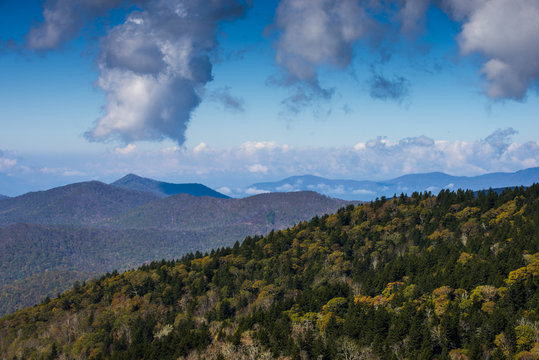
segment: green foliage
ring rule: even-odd
[[[6,358],[22,357],[29,359],[50,358],[54,350],[66,358],[161,359],[196,358],[220,359],[224,358],[351,359],[481,359],[532,358],[538,354],[539,344],[539,184],[526,189],[517,188],[499,193],[442,192],[436,197],[429,194],[416,194],[343,208],[335,214],[315,218],[286,230],[270,232],[267,236],[248,237],[231,248],[219,248],[205,254],[189,254],[176,261],[154,261],[135,270],[112,273],[78,286],[58,297],[0,319],[0,354]]]
[[[68,289],[76,281],[85,281],[97,275],[117,269],[123,271],[153,260],[178,258],[189,252],[208,251],[215,248],[232,245],[237,240],[251,234],[265,234],[274,228],[283,228],[321,213],[334,211],[348,202],[333,199],[311,192],[304,192],[285,194],[265,194],[244,199],[222,199],[181,195],[153,201],[157,198],[149,193],[122,189],[97,182],[88,182],[25,195],[4,201],[0,205],[0,316],[37,303],[47,296],[51,297]],[[268,212],[267,207],[274,209]]]

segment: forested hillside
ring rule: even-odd
[[[426,194],[413,194],[340,209],[336,214],[315,218],[286,230],[273,232],[266,236],[248,237],[240,244],[202,254],[190,254],[177,261],[155,262],[121,274],[113,273],[74,287],[59,297],[0,319],[0,354],[7,359],[104,359],[278,359],[537,359],[539,355],[539,184],[526,188],[484,193],[442,191],[437,197]]]
[[[4,221],[8,224],[0,228],[0,316],[37,303],[47,296],[52,296],[71,287],[75,280],[86,280],[116,269],[123,271],[154,260],[179,258],[189,252],[206,251],[219,247],[229,246],[249,235],[265,235],[272,229],[282,229],[318,215],[334,212],[350,202],[331,198],[312,192],[264,194],[242,199],[222,199],[206,197],[196,197],[184,194],[159,199],[150,193],[123,189],[97,182],[87,182],[25,195],[4,201],[0,209],[0,225]],[[17,221],[29,222],[9,224]]]
[[[96,181],[77,183],[55,188],[46,191],[32,192],[12,198],[6,199],[0,203],[0,226],[18,223],[45,224],[94,224],[114,216],[124,213],[133,208],[160,199],[152,193],[119,188]]]

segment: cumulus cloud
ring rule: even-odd
[[[481,72],[485,77],[488,83],[486,94],[493,99],[509,99],[522,100],[526,95],[528,89],[536,84],[539,79],[539,36],[539,3],[535,0],[493,0],[489,1],[479,0],[443,0],[444,8],[456,19],[463,22],[462,31],[458,38],[462,54],[481,53],[485,59]]]
[[[148,174],[175,174],[179,176],[192,176],[196,174],[198,180],[223,181],[216,186],[229,186],[245,180],[247,185],[265,179],[279,179],[300,174],[309,174],[332,178],[341,178],[363,180],[376,180],[393,178],[404,174],[440,171],[455,175],[475,175],[499,171],[515,171],[520,169],[539,166],[539,142],[535,141],[520,143],[511,141],[511,137],[516,133],[514,129],[498,129],[482,139],[475,141],[456,141],[438,140],[423,136],[405,138],[392,142],[382,136],[356,145],[331,148],[319,147],[298,147],[272,142],[249,142],[229,148],[215,148],[206,144],[190,149],[182,148],[175,151],[150,153],[139,152],[136,159],[128,160],[122,159],[122,165],[125,169],[112,165],[108,167],[120,175],[122,171],[127,172],[137,171]],[[282,185],[282,192],[304,187],[292,181]]]
[[[124,0],[83,0],[79,1],[67,0],[49,0],[44,3],[43,22],[35,24],[30,30],[27,36],[27,47],[36,50],[49,50],[61,47],[65,42],[78,35],[78,33],[83,26],[94,17],[106,14],[109,10],[127,2]]]
[[[425,22],[425,16],[427,12],[430,5],[430,0],[406,0],[397,15],[400,21],[400,27],[402,32],[407,35],[411,37],[417,36],[419,34],[424,30]]]
[[[282,32],[276,44],[276,61],[285,68],[292,79],[304,81],[318,87],[317,78],[317,67],[321,65],[330,65],[340,68],[348,67],[352,57],[352,45],[365,32],[367,24],[367,16],[364,10],[357,1],[349,0],[282,0],[277,8],[276,23],[277,28]]]
[[[143,11],[132,12],[124,23],[115,27],[101,41],[98,62],[100,74],[97,84],[108,94],[105,115],[98,120],[94,128],[86,134],[90,140],[103,140],[116,137],[126,142],[141,140],[160,140],[170,138],[183,145],[185,138],[185,133],[192,111],[200,104],[202,88],[212,79],[212,65],[208,54],[217,47],[216,34],[218,21],[241,16],[247,7],[243,1],[229,0],[218,0],[210,2],[190,1],[168,1],[162,0],[149,3],[143,6]]]
[[[284,101],[286,106],[296,112],[304,106],[311,103],[315,100],[331,98],[335,90],[320,85],[318,73],[322,67],[329,67],[340,70],[347,69],[351,64],[356,46],[368,46],[379,52],[381,57],[386,59],[390,56],[392,44],[402,35],[413,38],[421,33],[424,28],[425,16],[430,4],[430,0],[395,0],[386,2],[345,0],[282,0],[277,8],[275,25],[278,35],[275,45],[276,51],[276,61],[283,71],[283,77],[279,84],[295,87],[294,93]],[[408,92],[408,81],[399,75],[392,80],[376,73],[369,81],[373,97],[385,100],[401,100]]]
[[[298,88],[284,103],[290,108],[297,109],[320,98],[330,98],[334,89],[327,89],[320,85],[318,73],[321,68],[328,67],[341,70],[349,67],[354,56],[354,48],[368,45],[387,60],[398,47],[397,43],[404,38],[414,40],[425,31],[426,14],[433,4],[440,7],[463,26],[458,38],[462,56],[478,53],[485,58],[481,71],[487,83],[486,94],[493,99],[509,99],[522,100],[529,89],[537,85],[539,81],[539,49],[536,45],[539,41],[539,2],[534,0],[393,0],[382,2],[377,1],[331,0],[282,0],[277,10],[275,24],[277,34],[275,59],[284,74],[281,84]],[[401,76],[390,79],[375,74],[369,81],[372,96],[379,99],[394,100],[407,93],[410,84]],[[407,47],[414,46],[414,42],[407,42]]]
[[[294,94],[285,100],[285,104],[293,111],[316,98],[330,98],[334,90],[323,88],[319,83],[317,71],[322,66],[329,66],[344,69],[350,64],[353,53],[353,45],[367,30],[372,23],[359,2],[352,0],[282,0],[277,8],[275,27],[279,35],[275,45],[276,49],[276,61],[284,71],[283,78],[280,83],[284,85],[293,85],[297,87]]]
[[[232,190],[228,187],[225,186],[218,188],[217,191],[223,194],[228,195],[232,194]]]
[[[296,187],[290,184],[286,183],[282,185],[277,187],[276,190],[280,192],[287,192],[296,191],[297,189]]]
[[[373,191],[364,189],[355,189],[357,190],[353,190],[352,193],[358,195],[369,195],[376,194]]]
[[[8,170],[11,169],[17,165],[18,161],[14,158],[8,154],[0,150],[0,172],[3,172]]]
[[[270,179],[277,180],[296,175],[309,174],[336,179],[375,180],[387,180],[404,174],[440,171],[453,175],[473,176],[493,172],[511,172],[526,168],[539,167],[539,141],[520,143],[510,140],[516,131],[510,128],[497,130],[477,141],[457,141],[438,140],[423,136],[405,138],[395,141],[380,137],[351,146],[333,147],[298,147],[272,142],[250,142],[227,148],[216,148],[206,144],[200,144],[193,148],[171,147],[151,150],[137,149],[137,156],[113,156],[109,153],[97,158],[93,155],[84,160],[67,158],[61,163],[57,158],[45,163],[43,159],[23,160],[6,153],[0,153],[0,172],[17,175],[19,179],[27,179],[29,174],[37,174],[41,181],[46,174],[54,185],[66,184],[65,176],[86,176],[80,180],[91,178],[113,181],[129,173],[136,173],[145,176],[165,179],[172,182],[201,182],[216,188],[226,187],[230,192],[223,188],[221,192],[234,196],[246,195],[243,191],[251,184]],[[305,188],[305,184],[293,180],[282,185],[280,191],[292,191]],[[338,195],[342,190],[337,185],[324,188],[313,186],[312,190]],[[358,185],[356,195],[369,195],[370,188]],[[260,193],[262,189],[250,189],[248,194]],[[39,167],[25,166],[26,163],[41,163]]]
[[[134,144],[129,144],[124,147],[116,147],[114,150],[115,153],[122,155],[128,155],[134,152],[136,148],[136,145]]]
[[[126,143],[142,140],[161,140],[167,138],[174,140],[181,145],[185,140],[185,131],[193,110],[200,104],[203,88],[212,78],[212,65],[210,61],[210,53],[217,48],[216,30],[219,22],[242,16],[249,5],[249,0],[215,0],[208,2],[192,0],[97,0],[47,0],[44,5],[44,20],[29,31],[27,38],[27,47],[37,50],[46,50],[58,48],[68,40],[78,35],[84,25],[118,7],[133,8],[122,23],[108,30],[99,41],[99,54],[96,60],[100,76],[95,84],[107,94],[103,117],[98,118],[93,128],[85,134],[89,140],[98,141],[118,139]],[[241,108],[241,101],[223,92],[221,98],[228,106]]]
[[[269,191],[255,188],[254,187],[250,187],[246,189],[245,192],[246,195],[256,195],[265,193],[269,193]]]
[[[247,167],[248,171],[252,173],[258,173],[267,174],[268,172],[268,167],[257,163],[258,164],[254,164]]]
[[[87,175],[83,172],[78,170],[71,169],[66,167],[54,168],[48,167],[44,167],[38,170],[41,174],[52,175],[59,175],[65,177],[81,177]]]

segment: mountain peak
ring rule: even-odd
[[[145,178],[132,173],[131,173],[110,184],[117,187],[118,187],[141,191],[150,192],[162,198],[179,194],[188,194],[194,196],[207,196],[217,198],[229,198],[229,197],[210,188],[202,184],[196,183],[185,183],[181,184],[164,182],[148,178]]]

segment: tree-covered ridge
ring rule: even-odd
[[[336,214],[319,217],[286,230],[244,239],[244,243],[205,254],[188,255],[177,261],[160,261],[123,274],[113,273],[75,288],[59,297],[0,319],[0,350],[4,358],[158,359],[274,359],[536,359],[539,354],[539,184],[525,189],[519,188],[501,193],[442,192],[436,197],[426,194],[413,194],[340,209]]]
[[[75,280],[87,280],[114,270],[124,271],[144,263],[158,260],[178,258],[190,252],[205,251],[220,247],[230,246],[247,235],[266,234],[273,229],[283,229],[319,214],[332,213],[351,202],[331,198],[312,192],[262,194],[242,199],[221,199],[205,197],[195,197],[185,194],[159,199],[149,193],[127,190],[96,182],[75,184],[38,193],[32,193],[8,200],[0,209],[0,316],[38,303],[43,297],[53,296],[70,288]],[[51,282],[39,281],[46,278]],[[93,221],[100,217],[100,222]]]

